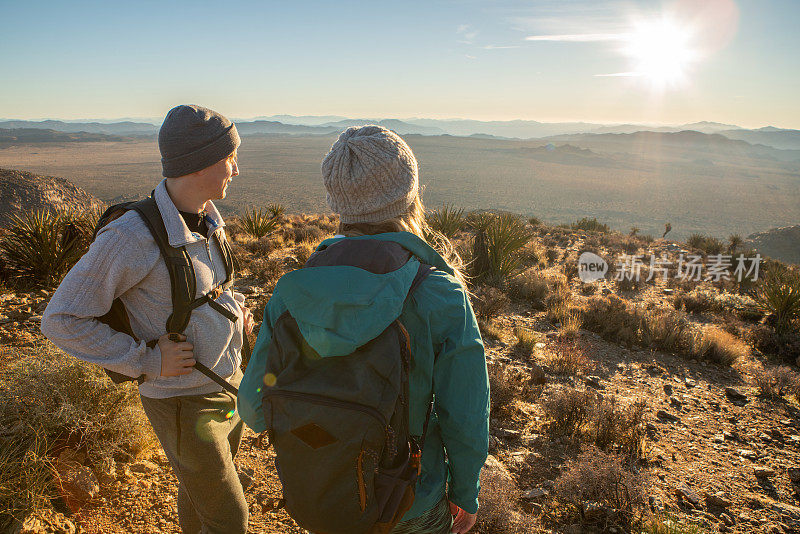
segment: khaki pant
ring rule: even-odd
[[[244,426],[236,410],[236,398],[227,393],[221,392],[203,395],[181,396],[163,399],[141,398],[144,409],[161,444],[179,482],[177,501],[180,526],[184,534],[246,534],[248,519],[248,509],[241,484],[234,466],[233,459],[238,450]]]

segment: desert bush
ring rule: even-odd
[[[704,534],[708,531],[696,524],[687,522],[673,515],[666,513],[648,514],[641,532],[643,534]]]
[[[789,331],[800,316],[800,272],[789,269],[775,268],[769,270],[756,286],[751,295],[758,310],[768,315],[767,322],[774,328],[777,333],[784,333]]]
[[[484,285],[477,288],[472,295],[472,302],[477,319],[487,321],[502,314],[508,308],[510,301],[508,297],[503,291],[491,286]]]
[[[701,313],[709,311],[713,311],[718,309],[716,302],[716,292],[712,290],[703,288],[694,288],[691,292],[675,295],[673,299],[673,306],[678,310],[682,309],[689,313]]]
[[[688,239],[687,243],[690,247],[701,250],[707,254],[714,255],[721,254],[726,248],[722,242],[717,238],[696,233],[694,233]]]
[[[737,250],[743,244],[743,240],[740,234],[734,234],[729,236],[728,241],[728,254],[734,254]]]
[[[639,471],[625,459],[617,455],[605,452],[593,446],[585,446],[575,460],[569,461],[561,475],[555,480],[554,489],[556,496],[563,502],[571,506],[583,524],[594,524],[603,532],[610,532],[613,526],[615,531],[628,533],[637,532],[644,520],[649,482],[644,472]]]
[[[573,228],[571,229],[596,232],[606,233],[610,232],[610,228],[607,224],[601,223],[595,218],[590,219],[585,217],[569,225]]]
[[[516,503],[521,498],[521,493],[508,472],[495,468],[482,470],[480,484],[480,509],[478,513],[475,530],[481,534],[526,534],[531,532],[531,518],[526,518],[516,507]]]
[[[248,269],[251,274],[258,279],[264,282],[268,290],[272,290],[280,277],[285,273],[284,264],[280,259],[264,257],[255,259],[248,265]]]
[[[548,263],[551,264],[555,263],[560,257],[561,253],[559,249],[555,248],[551,244],[550,248],[546,248],[546,258]]]
[[[251,208],[244,213],[240,218],[238,224],[245,233],[257,239],[260,239],[276,230],[279,223],[278,217],[271,215],[269,211],[255,208]]]
[[[478,320],[478,324],[482,339],[487,340],[487,339],[497,341],[502,338],[502,329],[491,321],[489,320],[483,320]]]
[[[536,241],[531,241],[520,251],[521,263],[522,265],[539,269],[545,269],[547,266],[547,249],[540,243]]]
[[[476,283],[485,282],[495,285],[502,285],[516,273],[522,262],[520,251],[530,240],[532,235],[522,220],[515,215],[504,213],[479,222],[485,226],[478,227],[473,244],[473,251],[472,276]]]
[[[634,307],[628,305],[625,300],[615,295],[597,296],[590,298],[583,311],[584,325],[589,329],[599,334],[605,339],[630,346],[638,342],[643,319]]]
[[[532,226],[538,226],[542,225],[542,220],[537,217],[533,216],[528,218],[528,223]]]
[[[551,345],[551,353],[548,358],[548,367],[551,372],[557,375],[574,375],[583,373],[589,368],[590,362],[581,346],[576,343],[565,340]]]
[[[508,284],[509,293],[513,296],[528,301],[536,308],[541,309],[545,307],[548,296],[553,292],[557,292],[568,291],[568,286],[566,278],[562,273],[554,271],[541,271],[535,268],[531,268],[517,275],[510,280]]]
[[[642,340],[645,345],[655,345],[663,350],[671,352],[678,352],[682,349],[688,325],[686,318],[682,313],[663,307],[657,307],[644,312],[641,326]]]
[[[498,364],[494,364],[487,367],[491,392],[490,401],[492,413],[507,408],[514,399],[517,393],[517,389],[508,375],[506,368],[502,365]]]
[[[646,422],[645,420],[647,404],[642,400],[626,405],[621,404],[617,398],[613,396],[599,397],[589,423],[584,431],[584,439],[592,443],[603,450],[614,450],[638,459],[642,455],[645,439]]]
[[[284,244],[282,236],[275,234],[270,234],[259,239],[248,242],[242,244],[242,247],[249,253],[258,257],[266,257],[273,251],[281,249]],[[241,254],[236,257],[241,261],[242,259]]]
[[[800,385],[800,376],[788,367],[782,366],[772,366],[767,368],[761,367],[756,368],[752,374],[752,382],[758,389],[761,396],[772,398],[777,398],[789,393],[794,393]]]
[[[313,243],[307,242],[302,242],[291,250],[292,255],[296,258],[298,263],[301,265],[305,264],[308,259],[315,251],[316,247]]]
[[[0,461],[0,509],[26,513],[41,505],[50,494],[49,484],[44,484],[51,471],[51,458],[59,449],[67,446],[85,452],[91,465],[99,465],[113,457],[130,460],[156,443],[140,405],[138,391],[133,385],[114,385],[99,367],[81,362],[59,351],[47,342],[30,348],[15,347],[15,359],[0,377]]]
[[[800,356],[800,333],[796,331],[791,331],[783,333],[776,333],[773,328],[766,325],[757,325],[751,329],[747,337],[753,347],[766,354],[771,354],[786,362],[795,363]]]
[[[592,407],[597,403],[597,394],[592,391],[569,388],[565,388],[558,391],[542,402],[542,406],[545,416],[549,421],[546,428],[549,435],[555,438],[564,437],[572,437],[579,433],[581,427],[588,422],[592,414]]]
[[[457,208],[444,204],[442,207],[428,214],[426,220],[431,229],[449,238],[453,238],[461,229],[465,223],[464,208]]]
[[[320,242],[325,237],[326,233],[323,229],[316,225],[303,221],[295,221],[292,225],[284,227],[282,230],[282,234],[287,241],[292,241],[297,244],[300,244],[305,242],[316,243]]]
[[[10,217],[9,226],[0,243],[0,252],[3,256],[4,268],[11,276],[25,283],[43,284],[48,286],[57,284],[66,272],[77,262],[87,249],[92,239],[92,227],[90,227],[93,214],[82,214],[66,212],[38,211],[30,211]]]
[[[569,286],[561,279],[555,278],[545,302],[546,312],[546,316],[549,321],[553,323],[563,323],[565,319],[570,313],[573,296]]]

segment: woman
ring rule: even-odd
[[[394,242],[412,254],[411,260],[436,267],[406,301],[410,283],[385,283],[396,271],[385,274],[376,283],[369,277],[349,284],[344,292],[341,280],[325,279],[305,268],[290,274],[294,282],[279,283],[267,307],[254,351],[240,388],[240,415],[256,432],[266,428],[261,409],[261,389],[264,383],[265,358],[276,320],[288,309],[298,322],[306,320],[317,328],[337,328],[336,341],[345,336],[363,344],[371,338],[359,339],[359,324],[383,320],[387,327],[395,318],[389,310],[403,309],[399,318],[410,334],[412,359],[410,379],[410,433],[420,436],[432,393],[435,401],[421,456],[422,471],[416,486],[416,500],[392,533],[466,533],[474,525],[478,506],[479,474],[488,452],[489,389],[482,339],[460,274],[426,241],[424,211],[419,195],[418,166],[410,147],[396,134],[376,125],[343,131],[321,164],[328,204],[340,217],[339,235],[320,244],[321,250],[343,239],[369,239]],[[364,301],[351,302],[353,289],[380,282],[388,287],[398,285],[396,294],[369,305],[369,317],[363,319]],[[314,296],[315,306],[297,306],[296,301],[306,294]],[[319,305],[334,313],[319,312]],[[349,331],[341,333],[343,323]],[[314,317],[296,317],[305,313]],[[344,320],[350,312],[353,320]]]

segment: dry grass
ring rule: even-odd
[[[700,330],[688,333],[686,337],[686,351],[689,355],[702,359],[706,359],[722,365],[731,365],[737,361],[746,358],[750,352],[749,346],[737,337],[715,326],[708,326]]]
[[[516,504],[520,497],[521,493],[508,473],[497,469],[484,469],[481,475],[480,508],[475,529],[479,534],[520,534],[532,532],[531,519],[518,510]]]
[[[514,328],[514,335],[517,337],[518,341],[515,346],[515,350],[520,354],[529,357],[533,352],[536,344],[538,340],[534,331],[523,327],[518,326]]]
[[[559,375],[569,375],[571,376],[584,373],[590,367],[590,361],[586,356],[581,346],[573,342],[562,342],[551,345],[552,352],[547,360],[548,367],[552,373]]]
[[[566,313],[562,317],[558,335],[560,339],[574,339],[578,337],[583,323],[583,319],[581,309],[576,307],[570,307]]]

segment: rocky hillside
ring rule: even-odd
[[[755,233],[748,236],[744,243],[754,248],[763,255],[769,256],[790,263],[800,264],[800,225],[777,228],[768,231]]]
[[[62,178],[36,175],[28,172],[5,169],[0,169],[0,226],[6,225],[11,215],[30,210],[82,210],[104,207],[103,203],[67,180]]]

